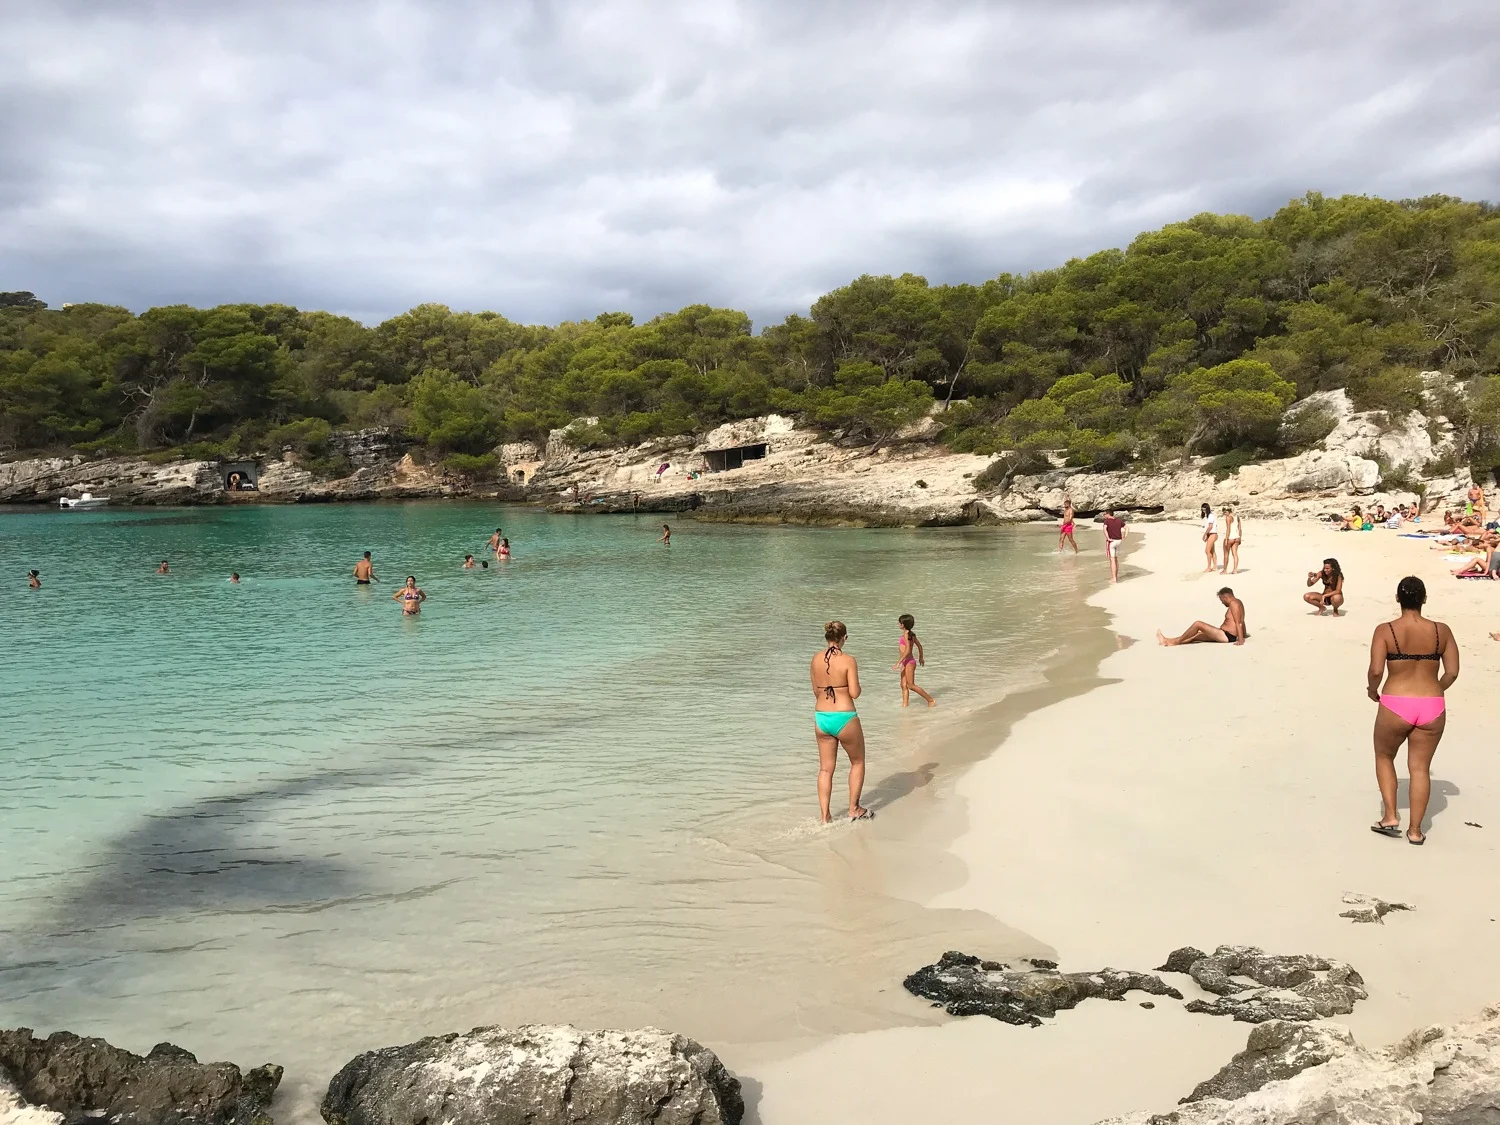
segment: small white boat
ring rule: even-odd
[[[91,509],[106,506],[109,502],[109,497],[97,497],[85,490],[80,497],[76,498],[63,497],[59,499],[59,507],[64,510],[79,509]]]

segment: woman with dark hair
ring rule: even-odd
[[[1205,551],[1207,562],[1205,573],[1214,572],[1217,568],[1216,543],[1218,539],[1218,519],[1213,513],[1210,504],[1202,503],[1200,512],[1203,523],[1203,533],[1202,538],[1205,545]]]
[[[831,823],[831,796],[838,751],[841,745],[849,759],[849,815],[851,820],[870,819],[874,814],[859,804],[865,773],[865,748],[862,727],[853,702],[861,695],[855,658],[842,651],[848,637],[844,623],[834,620],[825,625],[826,648],[813,657],[810,666],[811,682],[815,697],[815,733],[819,754],[818,795],[822,824]]]
[[[1344,578],[1337,558],[1326,558],[1321,568],[1308,573],[1306,584],[1309,588],[1320,579],[1323,584],[1322,592],[1311,591],[1303,595],[1303,601],[1318,608],[1318,616],[1323,616],[1330,607],[1335,616],[1339,616],[1340,607],[1344,604],[1343,582]]]
[[[1382,816],[1370,830],[1394,838],[1400,835],[1395,758],[1402,744],[1407,744],[1410,816],[1405,836],[1413,846],[1425,843],[1423,825],[1430,794],[1430,764],[1446,726],[1445,690],[1458,678],[1460,666],[1457,644],[1448,626],[1425,618],[1421,612],[1427,598],[1424,582],[1410,575],[1399,582],[1395,595],[1402,613],[1396,620],[1377,626],[1372,637],[1366,690],[1371,700],[1379,703],[1373,731],[1376,776],[1382,802]]]
[[[414,617],[421,613],[421,604],[428,598],[424,591],[418,587],[414,576],[408,575],[404,586],[396,591],[391,599],[401,601],[403,616]]]
[[[895,667],[899,674],[903,708],[909,706],[909,695],[913,690],[926,701],[929,707],[935,706],[936,700],[917,684],[915,678],[917,665],[925,666],[925,652],[914,631],[914,616],[904,613],[897,619],[901,632],[898,642],[898,662]]]

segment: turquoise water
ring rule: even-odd
[[[8,585],[0,723],[0,1023],[101,1033],[139,1050],[167,1037],[213,1057],[310,1059],[309,1088],[357,1050],[480,1022],[667,1023],[684,1031],[755,1038],[856,1025],[886,1001],[822,993],[862,989],[854,968],[873,933],[901,955],[942,939],[910,904],[887,902],[846,874],[943,762],[937,747],[964,713],[1027,681],[1065,637],[1089,560],[1056,559],[1051,534],[1031,530],[845,531],[676,523],[670,548],[655,543],[660,521],[643,517],[559,517],[487,504],[360,505],[0,514],[0,574]],[[873,824],[816,825],[807,666],[827,617],[842,617],[863,670]],[[914,612],[930,660],[920,679],[942,706],[900,712],[892,664],[899,612]],[[459,568],[501,523],[516,556],[485,571]],[[419,619],[404,619],[389,594],[412,572],[431,597]],[[357,589],[349,570],[370,549],[383,584]],[[42,570],[43,590],[25,589],[28,568]]]

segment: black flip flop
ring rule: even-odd
[[[1370,826],[1370,830],[1375,833],[1391,838],[1398,838],[1402,835],[1399,823],[1398,824],[1388,825],[1376,824]]]
[[[1420,846],[1426,843],[1425,835],[1420,839],[1415,839],[1408,833],[1406,837],[1408,843],[1415,846]]]

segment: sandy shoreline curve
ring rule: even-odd
[[[1452,579],[1442,553],[1390,531],[1339,534],[1312,523],[1257,522],[1247,526],[1239,576],[1204,575],[1197,526],[1168,523],[1138,525],[1123,581],[1090,599],[1109,613],[1121,646],[1100,665],[1101,686],[1028,714],[955,787],[967,803],[966,830],[950,849],[969,876],[958,888],[936,888],[927,906],[983,910],[1055,950],[1063,970],[1150,969],[1182,945],[1255,944],[1277,953],[1317,953],[1351,962],[1365,977],[1371,998],[1341,1020],[1369,1045],[1395,1040],[1418,1024],[1459,1020],[1500,999],[1500,878],[1500,757],[1483,727],[1499,668],[1500,584]],[[1088,1002],[1039,1029],[1015,1028],[983,1017],[842,1036],[788,1058],[740,1059],[756,1084],[750,1121],[780,1125],[829,1119],[887,1123],[1017,1117],[1040,1125],[1074,1125],[1137,1109],[1166,1110],[1243,1046],[1249,1026],[1183,1011],[1182,1005]],[[1425,578],[1431,616],[1451,624],[1463,655],[1463,674],[1449,694],[1450,723],[1434,763],[1428,846],[1418,849],[1366,830],[1378,814],[1370,733],[1375,707],[1364,695],[1364,673],[1371,629],[1394,616],[1394,584],[1407,573]],[[1154,633],[1223,616],[1213,593],[1226,582],[1246,601],[1249,643],[1161,649]],[[1317,619],[1300,599],[1306,573],[1329,555],[1341,559],[1350,599],[1344,617]],[[1339,917],[1347,891],[1413,903],[1416,909],[1371,926]]]

